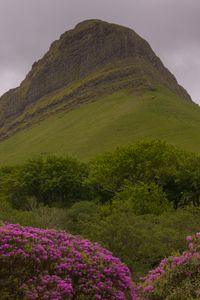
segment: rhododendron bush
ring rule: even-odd
[[[200,299],[200,231],[194,236],[187,236],[186,239],[188,242],[188,250],[178,255],[163,259],[158,267],[148,273],[148,275],[142,278],[143,282],[139,285],[138,289],[138,293],[139,299],[158,300],[181,300]]]
[[[40,229],[29,227],[23,227],[19,225],[7,224],[0,227],[0,282],[1,300],[28,299],[47,299],[51,300],[68,299],[104,299],[115,300],[136,299],[135,293],[132,282],[129,270],[118,258],[113,257],[110,252],[102,248],[97,244],[90,243],[88,240],[81,240],[79,237],[73,236],[62,231]]]

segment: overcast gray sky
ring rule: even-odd
[[[74,27],[77,23],[86,19],[96,18],[127,26],[133,29],[150,43],[156,53],[175,76],[180,84],[184,86],[196,102],[200,103],[200,0],[0,0],[0,95],[9,89],[16,87],[24,78],[34,61],[38,60],[48,49],[50,44],[64,32]]]

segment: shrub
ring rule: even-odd
[[[89,180],[95,186],[100,189],[114,194],[119,191],[126,181],[136,184],[140,182],[148,183],[153,182],[157,183],[162,186],[163,186],[169,178],[174,178],[180,165],[180,162],[186,154],[173,146],[160,141],[155,140],[150,142],[141,142],[131,145],[118,147],[115,151],[103,154],[91,161],[90,165]]]
[[[67,231],[68,231],[73,234],[79,234],[84,235],[84,233],[88,234],[91,228],[91,224],[98,224],[99,221],[100,223],[100,206],[94,202],[92,201],[81,201],[79,202],[74,204],[71,208],[67,210],[65,224]]]
[[[13,209],[10,203],[1,199],[0,200],[0,218],[3,222],[16,223],[20,223],[20,225],[25,226],[32,226],[37,227],[48,228],[65,229],[65,225],[67,216],[67,210],[59,208],[40,205],[38,207],[28,211]]]
[[[97,244],[93,244],[86,240],[82,240],[78,237],[73,236],[62,231],[47,230],[29,227],[23,227],[19,225],[8,224],[0,227],[0,280],[1,300],[28,299],[47,299],[51,300],[68,299],[86,300],[91,299],[111,299],[115,300],[136,299],[135,293],[128,268],[123,264],[108,251],[102,248]]]
[[[140,183],[135,185],[129,184],[123,187],[123,189],[114,197],[113,201],[113,205],[117,210],[122,211],[128,211],[132,210],[136,215],[153,214],[158,215],[162,213],[167,211],[170,207],[169,203],[167,199],[166,195],[159,186],[154,183],[147,184],[143,183]]]
[[[86,203],[82,208],[81,214],[81,206],[72,207],[68,212],[66,226],[65,230],[81,235],[88,239],[99,243],[118,257],[128,266],[130,270],[134,272],[134,280],[135,280],[157,266],[163,257],[168,256],[172,253],[179,250],[184,251],[186,244],[183,238],[188,234],[197,232],[200,227],[200,209],[196,208],[179,209],[175,211],[170,211],[161,215],[135,215],[132,211],[118,212],[113,212],[109,215],[103,215],[102,209],[97,213],[101,207],[96,205],[96,215],[95,212],[95,207],[90,207],[90,213]]]
[[[154,183],[161,187],[166,194],[168,200],[173,203],[175,209],[182,207],[191,203],[196,206],[200,206],[200,157],[192,153],[183,151],[169,144],[158,140],[154,140],[149,142],[139,142],[132,145],[122,146],[112,152],[108,152],[99,156],[91,161],[89,173],[87,181],[94,187],[100,199],[104,202],[109,200],[119,192],[128,182],[134,185],[142,182],[147,184]]]
[[[198,232],[195,237],[187,236],[188,246],[188,250],[183,252],[182,254],[178,254],[162,260],[158,267],[148,273],[148,275],[142,278],[143,281],[141,285],[139,285],[138,290],[140,295],[140,299],[159,300],[181,300],[200,299],[200,232]]]
[[[30,204],[30,199],[34,199],[39,203],[43,203],[44,205],[69,207],[77,200],[86,199],[90,196],[90,192],[84,183],[88,173],[88,169],[86,164],[80,162],[73,158],[68,157],[64,158],[53,157],[44,158],[40,157],[35,159],[30,160],[21,166],[13,170],[13,172],[7,177],[7,181],[3,183],[5,184],[4,192],[11,202],[14,208],[26,210],[32,208],[32,200]]]

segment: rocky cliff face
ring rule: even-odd
[[[143,88],[154,89],[158,85],[163,85],[182,97],[186,99],[191,100],[187,93],[177,82],[175,78],[164,66],[160,60],[152,50],[148,43],[139,36],[132,30],[118,25],[112,24],[98,20],[89,20],[79,24],[73,29],[61,35],[60,39],[54,42],[47,53],[38,62],[34,63],[31,70],[18,88],[11,90],[3,95],[0,99],[0,139],[26,125],[39,116],[44,118],[47,113],[52,113],[58,109],[71,109],[82,102],[93,100],[97,96],[124,88],[145,89]]]

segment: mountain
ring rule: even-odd
[[[0,99],[0,160],[16,161],[35,154],[43,154],[52,153],[77,155],[81,158],[89,158],[97,153],[114,147],[123,143],[128,143],[140,138],[161,138],[177,143],[181,146],[198,151],[200,147],[200,138],[193,142],[193,137],[198,137],[197,133],[200,128],[200,108],[194,104],[185,89],[178,84],[175,78],[155,54],[148,43],[131,29],[99,20],[88,20],[78,24],[74,29],[68,31],[61,35],[60,39],[52,43],[48,52],[38,61],[34,63],[30,72],[18,87],[7,92]]]

